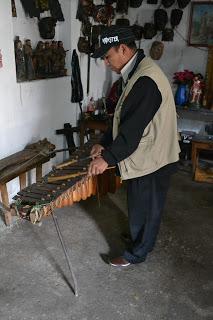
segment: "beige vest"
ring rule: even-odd
[[[170,163],[175,162],[179,160],[179,154],[180,150],[178,140],[177,121],[176,110],[172,91],[167,78],[158,66],[150,58],[145,57],[138,66],[135,72],[127,84],[117,104],[115,111],[113,123],[113,141],[119,133],[120,116],[123,103],[125,99],[128,95],[137,79],[143,76],[147,76],[154,80],[162,96],[162,102],[152,121],[146,127],[137,149],[127,158],[118,163],[122,180],[130,179],[146,175],[151,173]]]

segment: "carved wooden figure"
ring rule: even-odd
[[[31,80],[35,79],[35,72],[33,62],[33,52],[31,44],[31,40],[29,39],[27,39],[26,41],[25,39],[24,50],[25,65],[26,69],[26,76],[27,80]]]
[[[17,81],[22,81],[26,80],[26,71],[24,55],[22,42],[21,41],[18,36],[15,40],[14,43],[15,49],[15,53],[16,71]]]

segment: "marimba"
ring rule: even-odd
[[[42,218],[51,214],[55,208],[61,208],[66,206],[70,206],[74,203],[84,200],[93,195],[97,195],[98,197],[109,192],[114,193],[120,184],[120,178],[115,176],[115,168],[111,168],[105,171],[102,175],[87,177],[87,169],[91,160],[90,156],[90,152],[92,145],[97,142],[97,138],[93,138],[82,147],[78,149],[74,152],[69,160],[54,167],[52,171],[45,176],[42,180],[27,187],[22,190],[13,198],[15,201],[14,206],[17,213],[20,217],[27,219],[34,223],[40,222]]]

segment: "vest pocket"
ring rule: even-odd
[[[154,159],[151,159],[151,154],[153,154],[149,152],[151,151],[153,144],[153,139],[150,137],[146,139],[141,141],[138,146],[138,147],[133,154],[128,157],[127,160],[128,164],[126,165],[127,167],[127,172],[129,167],[130,168],[132,169],[129,171],[137,171],[143,169],[141,170],[148,169],[152,166],[153,162]]]

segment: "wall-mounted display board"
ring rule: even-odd
[[[65,76],[67,75],[66,60],[66,52],[69,51],[64,48],[64,42],[59,38],[62,33],[59,29],[63,29],[63,25],[65,20],[59,0],[11,0],[11,7],[13,20],[14,38],[14,49],[16,65],[17,80],[18,82]]]

